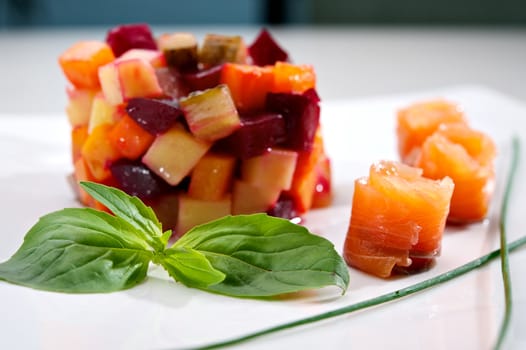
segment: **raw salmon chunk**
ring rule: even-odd
[[[348,264],[371,274],[381,277],[389,277],[395,267],[402,270],[411,271],[423,261],[432,261],[439,253],[444,229],[454,185],[450,178],[444,177],[441,181],[422,178],[422,170],[396,162],[381,161],[371,165],[369,176],[357,179],[355,185],[350,223],[344,246],[344,257]]]
[[[397,125],[398,147],[400,158],[406,164],[413,165],[417,157],[421,147],[425,140],[438,129],[441,124],[452,123],[467,123],[463,112],[456,104],[443,100],[434,100],[413,104],[398,111],[397,116]]]
[[[451,177],[455,184],[448,220],[452,222],[459,222],[463,223],[481,220],[486,216],[494,187],[495,172],[493,163],[496,155],[496,148],[490,137],[481,132],[474,130],[463,124],[450,124],[442,126],[431,136],[425,141],[415,165],[422,168],[424,176],[434,179],[438,179],[447,176]]]

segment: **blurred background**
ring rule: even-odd
[[[350,99],[389,94],[434,90],[461,85],[482,85],[526,102],[526,0],[254,0],[148,0],[0,0],[0,113],[62,113],[66,102],[64,90],[67,83],[57,64],[57,57],[75,42],[82,40],[104,40],[107,30],[119,24],[143,22],[151,24],[154,35],[172,31],[190,31],[199,39],[209,32],[243,36],[249,45],[262,26],[268,27],[279,43],[288,51],[294,62],[312,64],[316,70],[318,91],[324,100]]]
[[[147,3],[139,0],[97,0],[83,1],[61,0],[0,0],[0,25],[4,28],[36,26],[106,25],[125,22],[145,22],[160,25],[201,24],[281,24],[285,25],[304,24],[438,24],[487,25],[526,25],[526,4],[524,0],[443,0],[439,1],[421,0],[265,0],[199,0],[187,1],[165,0],[152,0]]]

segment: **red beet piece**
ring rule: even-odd
[[[262,29],[258,36],[253,43],[253,44],[248,47],[248,52],[251,57],[254,64],[259,66],[272,65],[278,61],[288,61],[288,56],[287,52],[282,49],[277,43],[271,35],[266,29]]]
[[[195,72],[191,72],[182,74],[183,79],[190,90],[190,91],[201,90],[212,88],[219,85],[220,81],[221,73],[223,65],[217,65],[210,68],[202,70]]]
[[[176,100],[161,100],[146,98],[135,98],[130,99],[126,107],[126,111],[130,117],[134,119],[141,127],[151,134],[156,135],[164,132],[174,125],[183,114],[183,112],[179,109]]]
[[[177,223],[178,215],[178,205],[179,201],[178,196],[176,191],[171,191],[173,192],[163,194],[150,199],[144,199],[145,204],[151,207],[154,211],[157,217],[162,224],[163,230],[165,231],[169,229],[175,231]]]
[[[165,181],[159,177],[143,164],[138,161],[133,161],[125,159],[121,159],[113,163],[110,167],[111,172],[119,188],[130,195],[136,196],[142,199],[152,198],[162,194],[170,190],[170,186]]]
[[[157,46],[149,26],[146,24],[130,24],[128,25],[123,25],[115,27],[108,31],[106,41],[111,48],[115,56],[118,57],[128,50],[133,48],[150,49],[156,50]]]
[[[314,137],[319,124],[320,111],[319,102],[319,97],[314,89],[309,89],[302,94],[286,93],[268,93],[266,101],[266,110],[273,113],[279,113],[283,115],[285,123],[287,139],[284,146],[296,151],[308,151],[312,149]]]
[[[278,217],[286,219],[300,219],[301,222],[301,217],[298,213],[298,211],[295,205],[293,198],[286,194],[287,193],[282,193],[273,207],[267,211],[267,214],[271,216]]]
[[[244,159],[260,155],[266,152],[268,148],[281,143],[285,140],[285,123],[281,114],[265,113],[261,114],[241,117],[242,126],[229,136],[217,142],[217,148],[222,151]]]
[[[183,80],[182,76],[174,68],[167,67],[156,68],[155,72],[160,86],[165,96],[175,99],[178,99],[187,95],[190,91]]]
[[[312,88],[307,90],[302,94],[307,98],[313,103],[319,103],[321,100],[315,89]]]

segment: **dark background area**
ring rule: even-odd
[[[284,25],[365,24],[369,25],[412,24],[461,25],[503,25],[526,26],[526,0],[520,0],[376,0],[194,0],[190,1],[168,0],[90,0],[86,1],[66,0],[0,0],[0,28],[74,26],[109,25],[119,23],[144,22],[160,25],[194,25],[209,24],[254,25],[269,24]]]

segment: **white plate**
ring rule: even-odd
[[[329,288],[305,294],[301,297],[270,301],[230,298],[187,288],[171,281],[158,269],[152,269],[146,282],[130,290],[108,294],[72,295],[39,291],[0,282],[0,349],[160,349],[188,347],[226,339],[271,326],[333,309],[404,287],[454,268],[498,247],[495,205],[489,221],[460,228],[448,228],[443,241],[442,255],[433,269],[425,273],[386,281],[368,276],[354,269],[350,269],[351,283],[346,295],[340,298],[335,289]],[[499,265],[496,261],[488,266],[443,285],[391,304],[258,339],[239,346],[248,349],[292,348],[443,349],[487,349],[493,345],[503,313],[503,297]],[[493,91],[478,87],[462,87],[424,93],[324,103],[322,111],[325,138],[328,150],[333,160],[336,198],[332,208],[312,212],[305,218],[308,228],[333,241],[337,249],[341,251],[350,213],[353,179],[366,174],[370,164],[377,159],[396,159],[394,126],[396,109],[413,102],[429,97],[445,97],[463,105],[472,126],[489,133],[500,147],[499,170],[508,165],[510,137],[515,132],[526,146],[526,106]],[[1,200],[0,261],[6,260],[20,245],[25,233],[42,214],[65,207],[77,206],[64,178],[71,168],[69,163],[68,126],[64,116],[22,116],[0,115]],[[514,294],[514,313],[507,344],[512,348],[526,348],[526,308],[526,249],[511,254]],[[523,156],[522,164],[510,205],[509,240],[514,239],[525,233],[526,161]],[[502,188],[496,189],[500,197]],[[498,175],[502,181],[503,170]]]

